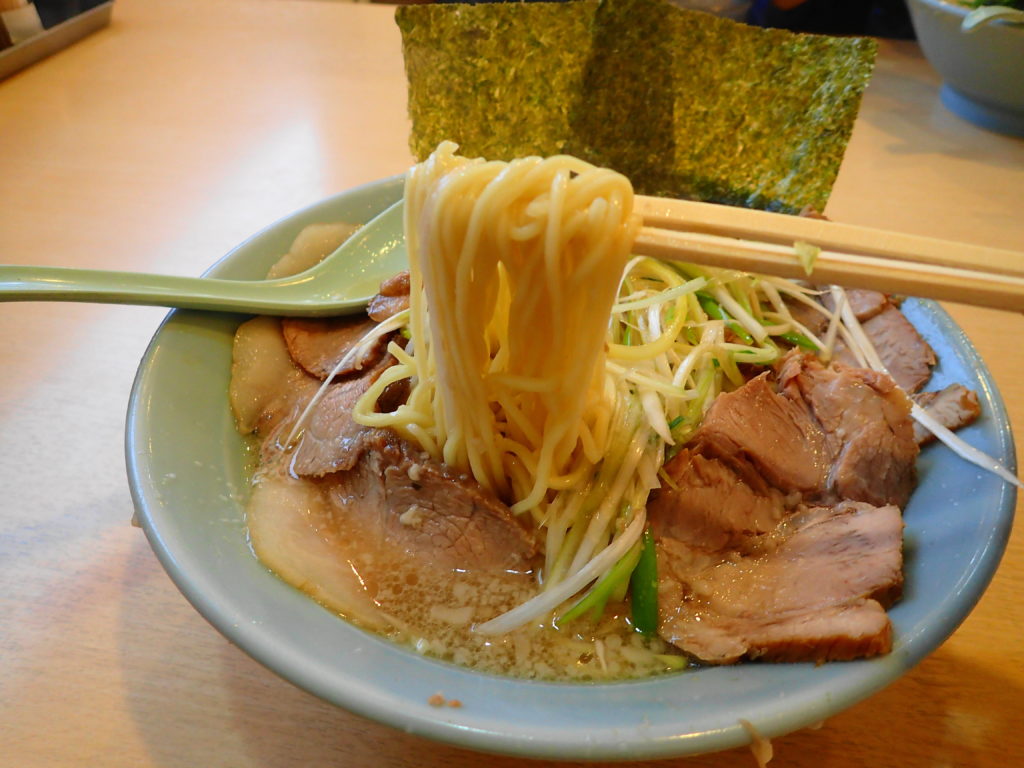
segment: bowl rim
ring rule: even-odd
[[[962,18],[966,16],[970,9],[957,3],[945,0],[909,0],[909,2],[927,6],[953,14]]]
[[[908,0],[909,5],[921,5],[956,16],[962,21],[970,13],[975,9],[961,5],[952,0]],[[972,31],[971,36],[976,35],[984,31],[988,27],[1011,30],[1019,30],[1024,35],[1024,24],[1018,21],[1011,21],[1004,19],[995,19]]]

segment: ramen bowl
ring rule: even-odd
[[[940,96],[944,105],[958,116],[987,129],[1016,136],[1024,135],[1024,25],[1000,20],[982,24],[968,32],[961,31],[961,25],[971,9],[943,0],[908,0],[913,24],[919,42],[928,60],[943,79]]]
[[[616,760],[668,757],[717,751],[751,743],[743,720],[770,738],[818,723],[892,683],[942,643],[974,607],[998,565],[1011,526],[1015,493],[995,477],[966,464],[940,446],[927,447],[920,460],[921,483],[906,510],[906,594],[890,612],[896,633],[893,653],[871,660],[826,664],[752,664],[694,670],[631,681],[585,684],[540,682],[487,675],[429,658],[349,624],[275,576],[257,560],[249,546],[244,512],[251,468],[251,448],[235,429],[227,398],[233,333],[245,317],[177,310],[168,315],[141,362],[128,410],[126,445],[129,481],[140,521],[155,553],[172,579],[201,614],[240,649],[292,683],[336,705],[410,733],[477,750],[539,758]],[[941,358],[932,384],[960,381],[979,392],[984,416],[961,433],[966,439],[1012,467],[1013,444],[1002,402],[981,360],[955,323],[934,303],[909,301],[904,309]],[[260,279],[306,224],[322,221],[366,221],[401,195],[401,179],[390,179],[335,196],[274,224],[236,249],[207,273],[225,279]],[[460,708],[430,706],[437,694],[463,702]]]

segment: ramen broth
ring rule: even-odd
[[[677,653],[658,638],[647,639],[635,632],[629,622],[627,604],[610,605],[597,625],[584,618],[558,629],[549,623],[534,623],[503,636],[485,636],[473,632],[472,625],[513,608],[536,593],[538,579],[533,571],[490,573],[424,567],[422,558],[397,556],[367,539],[365,528],[328,500],[316,482],[288,476],[286,454],[261,470],[246,512],[253,549],[263,563],[282,578],[327,608],[364,629],[374,631],[417,652],[488,673],[547,680],[597,680],[638,677],[665,671],[670,666],[659,655]]]

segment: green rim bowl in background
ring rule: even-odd
[[[351,711],[414,734],[473,749],[538,758],[632,760],[712,752],[750,743],[740,720],[747,720],[769,739],[820,722],[893,682],[944,641],[972,609],[993,575],[1005,547],[1013,516],[1015,491],[996,478],[962,461],[941,446],[927,447],[920,460],[921,484],[906,510],[905,598],[890,611],[896,633],[893,653],[873,660],[826,664],[753,664],[703,669],[635,681],[583,684],[537,682],[485,675],[422,656],[350,625],[270,573],[253,555],[246,536],[244,505],[248,490],[251,453],[235,429],[227,398],[233,333],[244,316],[174,310],[159,329],[141,363],[128,408],[126,448],[129,481],[140,521],[155,553],[174,582],[204,617],[242,650],[293,684]],[[905,310],[939,355],[933,386],[959,381],[979,392],[984,416],[962,433],[967,440],[1014,467],[1013,444],[1003,404],[983,363],[961,331],[936,304],[910,300]],[[210,270],[209,275],[228,279],[260,279],[305,225],[320,221],[365,221],[401,196],[401,179],[390,179],[340,194],[282,220],[245,242]],[[459,709],[431,707],[427,700],[436,693],[462,701]]]
[[[961,32],[961,26],[970,9],[952,2],[941,0],[908,0],[913,25],[919,42],[928,60],[943,79],[940,95],[944,105],[955,114],[973,123],[990,130],[1016,136],[1024,136],[1024,25],[999,21],[984,24],[969,32]]]

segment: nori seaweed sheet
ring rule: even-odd
[[[869,79],[877,47],[873,39],[794,34],[783,30],[755,28],[704,15],[700,24],[687,21],[697,13],[676,9],[678,20],[673,26],[674,39],[681,49],[701,52],[697,62],[690,53],[684,53],[674,76],[676,103],[674,122],[677,137],[674,172],[695,188],[697,198],[753,207],[797,211],[806,204],[823,211],[841,162],[864,91]]]
[[[794,212],[808,205],[822,211],[838,170],[873,63],[876,45],[872,39],[804,35],[752,27],[655,0],[580,0],[564,3],[437,4],[399,7],[396,16],[403,35],[414,154],[422,160],[444,138],[458,142],[464,155],[500,159],[567,152],[627,174],[638,192]]]
[[[629,177],[638,191],[650,191],[661,184],[654,182],[675,169],[676,145],[674,67],[677,52],[670,26],[676,7],[660,1],[617,0],[600,4],[594,22],[591,52],[584,71],[582,88],[571,112],[573,139],[567,151],[598,165],[614,168]],[[666,188],[683,196],[692,190],[679,190],[669,183]]]
[[[414,155],[422,161],[446,138],[458,142],[462,155],[500,161],[532,155],[548,156],[565,152],[572,136],[569,114],[581,95],[583,71],[590,57],[592,21],[597,7],[595,2],[502,3],[478,4],[435,4],[398,7],[395,16],[402,33],[409,92],[409,111],[413,125],[410,143]]]

